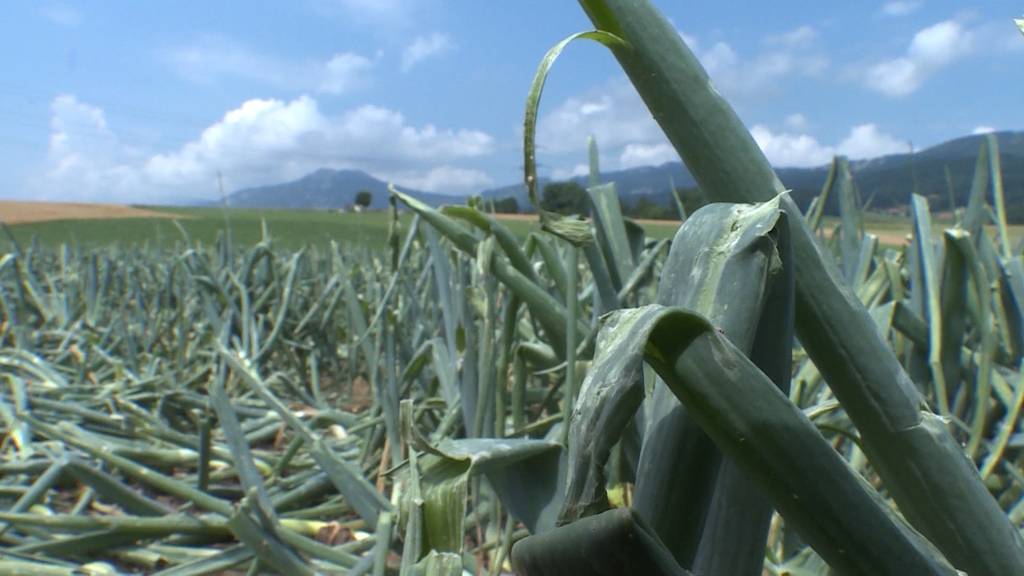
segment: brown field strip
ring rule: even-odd
[[[0,200],[0,221],[9,224],[16,224],[60,220],[66,220],[134,218],[181,218],[181,215],[133,207],[125,205],[109,204],[19,201],[8,201]]]

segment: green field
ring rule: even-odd
[[[523,165],[531,206],[538,206],[535,138],[542,87],[549,67],[568,42],[581,37],[607,45],[709,201],[684,221],[626,221],[615,186],[601,185],[600,154],[590,138],[589,186],[566,211],[590,213],[587,223],[551,215],[510,215],[497,222],[474,206],[444,210],[391,188],[396,213],[152,207],[145,211],[110,205],[1,206],[0,237],[0,574],[78,576],[243,574],[417,576],[579,575],[830,576],[834,574],[1024,576],[1024,226],[1005,227],[1011,208],[1001,183],[998,139],[987,133],[965,209],[932,214],[927,196],[912,194],[906,217],[865,213],[848,159],[835,158],[822,191],[802,219],[764,154],[672,24],[648,1],[579,0],[596,30],[570,36],[545,55],[526,100]],[[834,204],[840,218],[823,217]]]
[[[996,135],[988,134],[965,210],[931,214],[926,196],[912,195],[908,218],[865,213],[847,159],[837,157],[806,221],[792,209],[768,160],[670,23],[645,2],[580,0],[597,30],[577,36],[608,44],[709,201],[683,223],[643,221],[648,236],[673,242],[637,242],[635,224],[624,220],[614,186],[589,186],[590,223],[556,221],[539,234],[537,216],[508,216],[500,227],[475,208],[444,211],[392,189],[404,212],[398,235],[389,213],[153,207],[164,214],[77,205],[0,216],[20,223],[58,217],[68,220],[12,225],[0,245],[0,574],[195,576],[201,574],[372,574],[378,576],[685,574],[716,576],[886,574],[999,576],[1024,573],[1024,262],[1020,242],[1024,227],[991,226],[1006,219]],[[523,170],[536,206],[535,130],[543,78],[564,42],[546,56],[527,97]],[[591,139],[590,183],[600,184],[600,155]],[[841,219],[822,217],[831,196]]]
[[[260,240],[263,221],[278,247],[293,249],[308,245],[324,245],[333,240],[341,243],[382,246],[388,234],[388,212],[344,213],[316,210],[248,209],[193,208],[150,207],[146,208],[181,215],[177,221],[193,242],[212,243],[225,229],[230,228],[233,241],[243,245],[252,245]],[[138,218],[123,218],[106,220],[60,220],[13,225],[9,228],[22,245],[36,240],[44,245],[55,246],[65,243],[87,247],[99,247],[117,245],[151,245],[172,247],[184,238],[174,219]],[[911,232],[910,220],[900,217],[869,213],[865,215],[865,228],[880,237],[880,243],[885,246],[897,246],[903,243],[903,237]],[[643,223],[649,237],[660,239],[671,237],[678,228],[678,221],[648,222]],[[515,218],[502,220],[513,233],[522,238],[540,228],[534,219]],[[1024,225],[1011,225],[1010,234],[1014,245],[1024,237]],[[936,235],[952,224],[949,220],[936,217],[932,225]],[[825,218],[825,229],[834,228],[839,221],[834,218]],[[402,223],[408,223],[412,216],[406,212],[401,215]],[[8,242],[5,238],[0,241],[0,248],[6,249]],[[994,234],[996,229],[990,225],[989,232]]]
[[[885,214],[866,212],[863,217],[865,230],[879,237],[880,244],[884,246],[896,247],[904,244],[907,240],[907,236],[912,234],[912,224],[909,218]],[[943,230],[955,227],[953,220],[948,214],[934,214],[932,218],[932,233],[934,237],[939,238]],[[1016,245],[1024,239],[1024,225],[1008,225],[1008,233],[1012,245]],[[835,217],[825,217],[824,222],[824,229],[829,230],[835,229],[839,224],[839,219]],[[995,236],[998,232],[996,225],[987,225],[986,230],[990,236]]]
[[[169,219],[82,221],[14,226],[21,239],[48,237],[38,248],[0,259],[0,438],[0,520],[8,538],[0,543],[0,574],[218,573],[275,562],[287,574],[340,573],[377,563],[379,574],[398,574],[408,532],[395,518],[411,509],[473,554],[449,554],[453,575],[507,568],[506,558],[544,562],[530,547],[562,529],[546,510],[578,510],[576,491],[559,489],[558,468],[602,470],[596,494],[615,509],[572,520],[585,529],[647,510],[674,512],[651,516],[668,535],[692,507],[714,515],[716,492],[743,505],[720,505],[748,523],[751,483],[731,484],[717,470],[725,460],[705,457],[721,438],[725,456],[772,472],[750,477],[781,497],[760,507],[761,531],[748,539],[743,574],[823,574],[826,561],[842,565],[846,544],[809,548],[793,534],[840,526],[851,542],[912,548],[924,539],[893,524],[891,508],[915,506],[873,486],[976,481],[977,488],[923,499],[924,526],[954,514],[979,533],[1024,527],[1024,451],[1016,433],[1024,401],[1021,334],[1001,336],[1024,320],[1011,284],[984,271],[1019,266],[1019,256],[1003,258],[995,248],[977,251],[964,235],[941,251],[917,237],[908,251],[934,258],[899,258],[857,237],[867,256],[838,247],[832,252],[843,276],[826,275],[801,296],[825,294],[830,325],[812,335],[826,346],[792,348],[798,262],[821,268],[823,254],[809,240],[802,256],[789,244],[777,203],[709,206],[681,227],[670,255],[662,243],[618,252],[610,239],[627,239],[626,223],[604,201],[596,257],[584,260],[547,232],[521,245],[467,236],[449,216],[414,202],[427,241],[413,244],[414,227],[405,226],[396,262],[386,252],[387,214],[236,210],[227,214],[236,242],[230,250],[209,243],[225,225],[220,209],[180,210],[189,245]],[[914,442],[949,443],[910,450],[900,435],[857,424],[827,383],[842,382],[858,402],[870,391],[880,402],[921,418],[919,429],[942,418],[959,426],[933,428]],[[643,407],[644,361],[661,376],[649,401],[692,411],[653,409],[637,452],[623,449],[624,429],[606,424],[606,405],[629,416]],[[959,327],[950,376],[925,356],[943,326]],[[789,388],[784,392],[715,325],[776,356],[761,364]],[[679,414],[697,414],[713,433],[690,442],[667,426]],[[678,491],[689,470],[712,469],[713,490]],[[858,214],[876,232],[900,239],[907,222]],[[902,373],[918,374],[919,395],[907,396],[894,384]],[[672,291],[700,308],[663,308],[653,302]],[[615,387],[632,386],[633,404],[601,403]],[[647,465],[644,454],[669,454],[687,467]],[[925,286],[914,302],[915,281],[939,271],[960,270]],[[275,250],[254,244],[263,220],[276,240]],[[505,221],[521,237],[537,225],[523,216]],[[330,239],[342,241],[338,251],[291,247]],[[512,495],[490,487],[502,478],[529,489]],[[876,467],[864,453],[898,461],[908,466]],[[76,569],[64,559],[112,567],[105,572]],[[73,239],[96,248],[63,250],[56,243]],[[670,234],[676,224],[648,224],[650,234]],[[774,503],[809,502],[773,515]],[[1000,321],[977,322],[979,305]],[[271,555],[262,549],[277,536],[284,542]],[[127,241],[151,242],[138,250],[119,249]],[[578,438],[594,438],[595,450],[581,450]],[[835,289],[847,281],[855,301]],[[980,556],[965,555],[958,562],[976,565]],[[906,471],[939,470],[924,478]]]
[[[296,248],[308,244],[326,243],[331,240],[380,245],[387,239],[387,213],[345,214],[307,210],[263,210],[231,209],[226,212],[216,208],[157,208],[160,210],[180,215],[180,219],[137,218],[102,220],[59,220],[15,225],[10,227],[19,242],[26,243],[35,238],[42,244],[55,245],[66,243],[95,247],[110,245],[139,245],[143,244],[172,246],[183,239],[182,228],[193,242],[212,243],[225,229],[229,229],[233,240],[241,245],[252,245],[261,239],[263,221],[275,242],[282,248]]]
[[[181,215],[177,221],[193,242],[211,243],[226,229],[230,229],[233,241],[243,245],[250,245],[260,241],[263,221],[277,246],[284,248],[297,248],[310,244],[326,244],[333,240],[343,243],[353,243],[371,246],[382,246],[388,235],[388,213],[384,211],[357,214],[312,210],[231,209],[146,207],[150,209]],[[64,243],[90,247],[118,245],[162,245],[170,247],[184,238],[174,219],[140,218],[104,220],[64,220],[19,224],[10,227],[16,239],[25,245],[35,239],[44,245],[55,246]],[[522,237],[539,228],[535,220],[514,219],[505,221],[505,225],[515,234]],[[671,236],[679,225],[675,221],[662,224],[649,224],[645,226],[650,237],[663,238]],[[401,221],[408,223],[412,215],[403,212]],[[6,248],[6,238],[0,245]]]

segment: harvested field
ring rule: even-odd
[[[62,220],[95,220],[125,218],[179,218],[183,216],[173,213],[150,210],[125,205],[109,204],[20,201],[0,201],[0,221],[9,224],[15,224]]]

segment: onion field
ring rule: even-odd
[[[524,181],[536,202],[533,132],[544,80],[567,42],[590,39],[608,47],[712,203],[689,215],[672,238],[654,238],[622,215],[614,182],[600,182],[595,142],[591,141],[590,220],[538,211],[539,228],[517,233],[478,202],[434,209],[392,187],[385,239],[379,246],[335,240],[300,247],[276,241],[272,226],[246,242],[222,230],[213,240],[192,238],[185,226],[158,244],[105,246],[33,242],[11,237],[0,271],[0,574],[262,574],[587,575],[1024,574],[1024,248],[1006,227],[997,140],[990,136],[981,150],[968,204],[936,235],[926,197],[913,196],[911,242],[892,247],[865,229],[863,207],[846,159],[836,158],[820,196],[801,214],[729,104],[720,96],[673,26],[645,2],[580,0],[596,29],[559,42],[543,60],[527,97]],[[825,218],[826,203],[839,205],[838,218]]]

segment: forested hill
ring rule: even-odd
[[[900,154],[850,162],[862,198],[872,210],[900,209],[908,205],[915,179],[919,193],[929,197],[932,210],[945,210],[949,208],[949,196],[946,173],[949,169],[956,205],[964,206],[969,191],[980,146],[985,136],[972,135],[960,138],[911,154]],[[603,181],[615,182],[624,204],[633,204],[641,198],[667,206],[671,201],[668,195],[671,180],[679,188],[691,188],[696,186],[692,177],[680,162],[671,162],[655,167],[643,167],[601,174]],[[1024,132],[999,132],[997,136],[1000,150],[1003,185],[1008,210],[1020,221],[1024,220]],[[811,168],[776,168],[776,172],[785,185],[793,191],[794,198],[803,209],[819,193],[827,175],[828,165]],[[518,184],[485,191],[483,195],[489,198],[515,197],[521,207],[528,206],[523,186]],[[573,180],[585,186],[586,177],[580,177]]]
[[[380,209],[388,206],[387,183],[359,170],[338,170],[323,168],[294,181],[277,184],[248,188],[236,191],[228,196],[228,204],[233,207],[305,209],[339,209],[354,205],[356,195],[361,191],[369,191],[372,197],[370,209]],[[431,205],[464,201],[464,197],[432,193],[401,188],[406,192]]]

